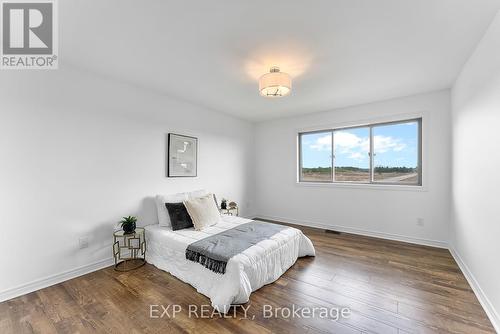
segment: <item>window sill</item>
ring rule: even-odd
[[[303,187],[314,187],[337,188],[365,189],[389,191],[403,191],[424,192],[428,191],[427,187],[415,185],[379,184],[358,183],[338,182],[302,182],[296,181],[296,186]]]

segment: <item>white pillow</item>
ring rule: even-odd
[[[198,190],[187,193],[188,197],[188,199],[192,199],[202,197],[207,195],[208,193],[205,189],[202,189]]]
[[[209,194],[205,189],[200,189],[202,190],[198,190],[187,193],[188,195],[188,199],[192,199],[201,197],[205,196]],[[217,207],[218,207],[218,203],[215,194],[213,194],[213,198]]]
[[[165,227],[171,227],[171,223],[167,208],[166,209],[165,203],[179,203],[184,201],[188,199],[188,193],[176,193],[178,194],[164,195],[156,195],[155,199],[157,210],[159,225]]]
[[[220,213],[213,199],[213,194],[210,193],[205,196],[197,198],[187,200],[183,202],[193,222],[194,228],[198,231],[202,230],[207,227],[214,225],[218,223],[220,219]]]

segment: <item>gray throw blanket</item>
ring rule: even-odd
[[[252,221],[222,232],[197,241],[187,246],[186,253],[186,259],[196,262],[217,273],[225,274],[227,262],[234,256],[263,240],[268,239],[282,230],[289,227],[270,223]]]

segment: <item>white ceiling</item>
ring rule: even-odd
[[[97,72],[242,118],[257,121],[325,110],[446,88],[451,85],[500,6],[500,0],[335,0],[319,1],[279,0],[269,1],[201,0],[197,1],[135,0],[59,0],[61,41],[60,48],[62,60],[90,71]],[[294,78],[291,96],[277,99],[259,97],[257,79],[275,64]]]

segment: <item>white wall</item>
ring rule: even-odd
[[[455,252],[476,289],[476,293],[481,300],[492,321],[496,324],[497,331],[500,331],[500,268],[499,264],[500,248],[500,229],[499,196],[500,183],[499,176],[500,153],[500,12],[463,69],[452,90],[453,171],[452,176],[452,245]]]
[[[158,193],[171,193],[205,188],[217,194],[235,200],[242,205],[241,215],[251,215],[253,160],[253,125],[226,115],[204,109],[131,86],[66,68],[55,71],[3,71],[0,75],[0,197],[1,253],[0,297],[5,298],[26,290],[11,289],[46,277],[111,258],[111,235],[116,222],[124,215],[138,215],[141,225],[155,222],[157,218],[152,196]],[[169,131],[197,136],[199,140],[199,165],[197,178],[165,178],[166,135]],[[77,239],[81,236],[89,236],[89,248],[80,250]]]
[[[297,117],[256,124],[256,146],[257,212],[258,216],[335,229],[442,246],[446,246],[448,238],[450,173],[450,121],[449,90],[434,93],[398,99]],[[296,138],[298,130],[312,127],[317,128],[374,121],[392,119],[407,115],[419,115],[424,114],[423,122],[424,174],[425,191],[397,190],[390,188],[345,187],[332,185],[315,187],[296,184],[297,163]],[[417,226],[417,218],[424,218],[424,227]]]

